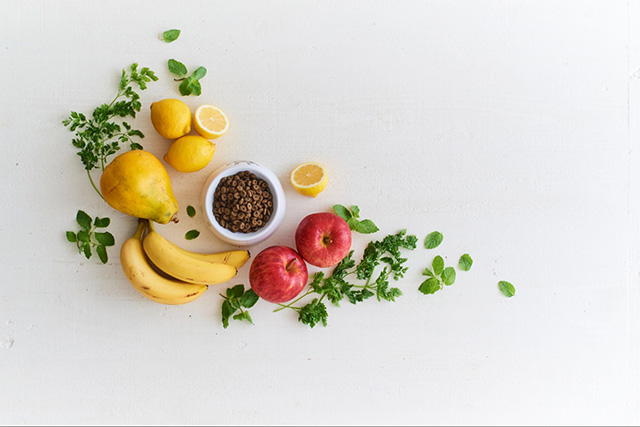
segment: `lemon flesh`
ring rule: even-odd
[[[207,166],[211,160],[215,152],[215,144],[201,136],[189,135],[178,139],[171,144],[168,151],[164,157],[165,161],[177,170],[181,172],[195,172],[200,170]]]
[[[207,104],[199,106],[194,115],[194,127],[198,134],[208,139],[214,139],[223,135],[229,129],[229,123],[228,119],[223,111],[217,107]]]
[[[169,139],[177,139],[189,133],[191,129],[191,112],[188,106],[182,101],[175,99],[166,99],[152,103],[150,116],[152,123],[156,131],[162,136]]]
[[[300,165],[291,172],[290,181],[295,190],[299,192],[300,194],[311,197],[315,197],[326,188],[328,181],[328,175],[326,169],[322,164],[315,162],[308,162]]]

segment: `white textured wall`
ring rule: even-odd
[[[19,424],[173,423],[550,424],[635,424],[640,422],[639,195],[640,6],[634,1],[497,1],[413,2],[375,1],[91,2],[3,1],[0,16],[0,198],[4,206],[0,215],[0,423]],[[135,221],[110,209],[92,190],[61,120],[73,109],[88,112],[114,95],[120,69],[135,61],[155,69],[160,78],[143,95],[144,109],[134,124],[146,133],[145,148],[161,158],[168,144],[154,134],[147,108],[153,100],[179,96],[165,65],[168,58],[207,68],[202,97],[185,99],[190,106],[212,102],[226,110],[232,125],[208,168],[195,174],[170,173],[180,205],[197,205],[201,185],[214,168],[231,160],[250,159],[268,166],[282,179],[289,200],[286,220],[273,238],[251,249],[254,254],[271,244],[293,245],[293,233],[300,218],[338,203],[357,205],[382,228],[377,238],[405,227],[421,239],[437,228],[446,238],[435,252],[420,248],[410,254],[410,271],[400,285],[405,294],[396,304],[370,301],[359,306],[330,307],[329,327],[312,329],[297,323],[294,313],[271,313],[273,307],[261,301],[252,311],[256,326],[234,323],[222,330],[218,288],[191,304],[172,308],[154,304],[137,294],[123,276],[117,255],[119,245],[134,231]],[[117,244],[106,267],[76,254],[63,232],[74,227],[76,209],[111,218]],[[430,297],[417,292],[422,270],[438,252],[451,264],[468,251],[475,265],[452,286]],[[302,198],[287,183],[288,173],[298,162],[321,161],[330,169],[330,187],[316,199]],[[161,233],[189,249],[215,251],[227,248],[205,230],[202,215],[190,220],[183,212],[180,224],[161,227]],[[182,28],[181,38],[167,46],[155,36],[167,28]],[[497,280],[509,280],[518,288],[512,300],[499,294]],[[189,243],[182,236],[193,227],[204,233]],[[356,235],[353,246],[359,254],[368,240]],[[232,284],[248,282],[246,268]]]

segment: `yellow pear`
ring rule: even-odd
[[[178,210],[178,204],[173,193],[168,173],[162,163],[151,153],[141,150],[133,150],[117,156],[104,170],[100,180],[100,186],[102,194],[107,203],[115,209],[121,212],[135,217],[148,219],[164,225],[170,221],[178,222],[175,216]]]

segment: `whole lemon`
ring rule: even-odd
[[[206,167],[211,160],[215,152],[215,144],[201,136],[189,135],[178,139],[171,144],[168,151],[164,157],[164,160],[180,172],[196,172]]]
[[[162,136],[169,139],[177,139],[189,133],[191,129],[191,122],[192,118],[190,108],[183,102],[176,99],[165,99],[151,104],[151,111],[150,115],[152,123],[157,132]]]

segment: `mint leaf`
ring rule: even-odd
[[[359,218],[360,212],[360,211],[359,207],[354,205],[354,206],[351,207],[351,211],[354,218]]]
[[[351,230],[355,231],[357,227],[359,224],[359,220],[355,218],[352,217],[347,220],[347,224],[348,224]]]
[[[428,279],[423,282],[422,283],[419,288],[419,291],[426,295],[427,294],[433,294],[442,288],[438,279],[433,277]]]
[[[231,298],[239,298],[243,295],[244,291],[244,285],[240,284],[230,288],[230,296],[229,293],[229,288],[227,291],[227,295]]]
[[[203,78],[206,75],[207,71],[205,67],[200,66],[192,73],[191,77],[197,80],[199,80]]]
[[[108,246],[112,246],[115,244],[115,240],[112,234],[108,232],[100,233],[101,232],[97,232],[93,234],[95,238],[101,245]]]
[[[233,308],[229,300],[225,300],[222,304],[222,319],[223,327],[226,329],[229,325],[229,320],[230,318],[236,310],[237,309]]]
[[[444,267],[444,261],[442,257],[438,255],[434,259],[432,263],[433,272],[435,276],[438,276],[443,273]]]
[[[192,218],[196,215],[196,211],[194,207],[192,206],[187,206],[186,211],[188,216]]]
[[[94,226],[98,228],[105,228],[109,226],[110,224],[110,218],[107,217],[103,218],[96,217],[94,221]]]
[[[428,268],[425,268],[424,273],[423,271],[422,275],[432,277],[434,277],[434,273]]]
[[[187,74],[187,70],[186,66],[182,63],[178,61],[173,59],[169,59],[168,62],[168,70],[172,73],[181,77],[185,76]]]
[[[429,249],[433,249],[439,246],[443,240],[443,236],[440,232],[436,231],[435,231],[431,233],[425,238],[425,248]]]
[[[77,237],[78,241],[83,242],[87,244],[89,244],[90,240],[90,236],[89,232],[85,230],[82,230],[77,233]]]
[[[500,281],[498,285],[500,290],[505,296],[509,298],[515,295],[515,288],[511,283],[504,281]]]
[[[179,92],[184,96],[190,95],[192,90],[188,79],[184,79],[179,86]]]
[[[86,243],[85,243],[82,248],[82,252],[83,251],[86,258],[89,259],[91,258],[92,253],[90,244]]]
[[[367,219],[360,221],[356,226],[355,231],[362,234],[370,234],[379,231],[379,229],[371,220]]]
[[[66,233],[66,237],[68,241],[74,243],[72,242],[77,242],[77,237],[75,233],[71,231],[67,231]]]
[[[177,29],[172,29],[170,30],[164,31],[162,34],[162,38],[165,42],[170,43],[176,40],[179,36],[181,32],[181,30]]]
[[[448,286],[453,284],[455,282],[456,278],[456,272],[454,268],[452,267],[446,267],[442,273],[442,279],[444,283],[444,284]]]
[[[92,218],[85,212],[81,210],[80,209],[77,213],[76,218],[77,223],[85,230],[89,231],[91,229],[92,223]]]
[[[251,289],[249,289],[240,297],[239,301],[241,306],[245,307],[246,308],[250,308],[254,306],[257,302],[259,299],[258,295]]]
[[[190,240],[192,240],[196,238],[200,235],[200,233],[199,231],[194,229],[189,231],[185,234],[185,239]]]
[[[106,247],[103,245],[99,245],[96,247],[96,251],[99,257],[103,264],[106,264],[108,260],[108,256],[107,254]]]
[[[337,204],[333,206],[333,210],[334,210],[336,214],[346,221],[349,221],[352,217],[352,215],[346,207],[342,205],[338,204]]]
[[[460,257],[459,262],[459,268],[463,271],[468,271],[470,270],[473,263],[473,261],[469,254],[465,254]]]

